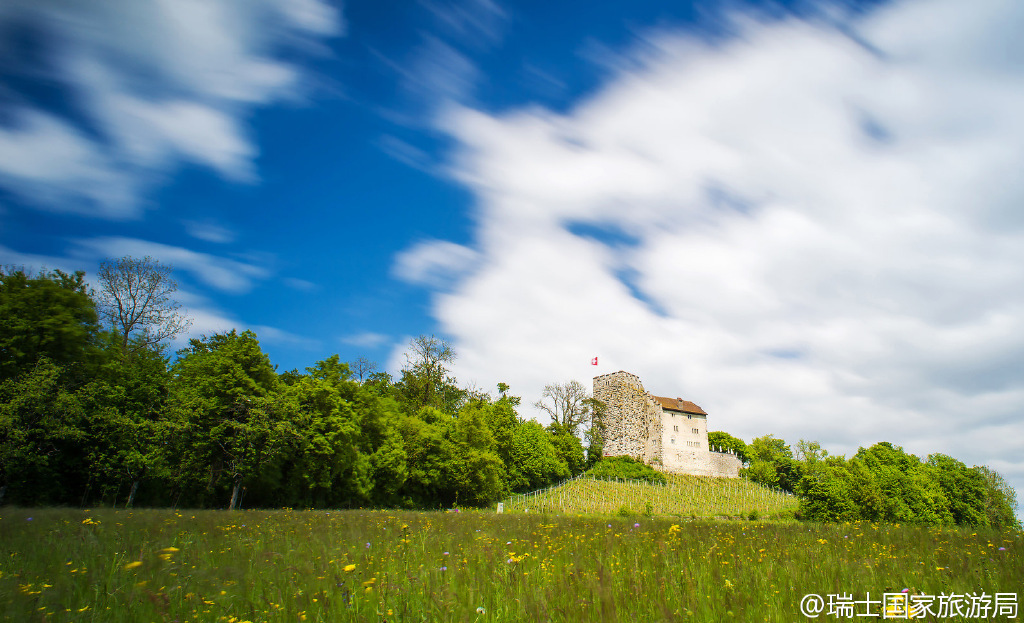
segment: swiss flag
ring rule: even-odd
[[[598,357],[594,357],[591,361],[591,365],[598,365]]]

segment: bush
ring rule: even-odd
[[[657,484],[663,484],[667,482],[665,476],[644,463],[630,457],[618,456],[603,459],[597,462],[587,473],[594,478],[612,480],[616,479],[642,481]]]

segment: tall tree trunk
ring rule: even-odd
[[[125,508],[130,508],[132,507],[139,483],[139,479],[134,479],[128,498]]]
[[[233,490],[231,499],[228,510],[234,510],[238,502],[242,479],[240,476],[236,478]]]
[[[0,505],[2,505],[6,490],[7,486],[5,483],[4,485],[0,485]]]

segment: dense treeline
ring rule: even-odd
[[[429,336],[414,340],[399,379],[360,367],[361,381],[354,378],[349,366],[335,355],[304,370],[278,374],[252,331],[223,333],[191,340],[173,361],[147,339],[159,331],[142,331],[126,340],[124,331],[102,329],[95,297],[88,292],[82,272],[71,275],[58,271],[34,276],[8,268],[0,277],[0,501],[22,504],[131,504],[207,507],[265,506],[324,507],[388,506],[420,508],[487,504],[510,492],[539,488],[584,471],[587,454],[576,432],[557,422],[547,427],[517,415],[518,399],[501,383],[497,397],[460,388],[447,370],[455,355],[445,342]]]
[[[30,276],[24,270],[0,269],[0,503],[88,505],[98,504],[207,507],[342,507],[375,506],[422,508],[487,504],[510,493],[538,489],[583,472],[601,457],[603,408],[578,382],[546,386],[539,406],[553,417],[548,427],[517,415],[520,400],[499,383],[497,397],[460,387],[448,370],[455,356],[448,344],[432,336],[413,339],[399,378],[377,371],[362,358],[351,366],[334,355],[304,370],[278,373],[252,331],[223,333],[192,340],[171,359],[161,344],[188,324],[169,295],[175,290],[168,269],[149,259],[124,258],[101,269],[104,292],[97,298],[87,288],[83,274],[57,271]],[[784,441],[769,435],[747,443],[724,432],[711,432],[709,444],[734,451],[744,463],[743,475],[755,482],[797,494],[802,518],[825,521],[868,520],[1003,527],[1017,525],[1015,493],[999,474],[985,467],[968,467],[951,457],[935,453],[923,461],[884,441],[850,457],[830,456],[815,442],[799,441],[794,452]],[[598,464],[595,476],[657,480],[654,470],[623,457]]]
[[[754,439],[749,445],[724,433],[711,433],[708,438],[717,439],[723,447],[733,448],[747,463],[742,475],[755,482],[794,493],[800,500],[800,518],[819,521],[842,521],[863,520],[928,524],[952,524],[997,527],[1018,527],[1016,493],[997,472],[983,466],[968,467],[963,463],[945,454],[932,454],[923,460],[888,442],[877,443],[868,448],[860,448],[853,457],[831,456],[816,442],[799,441],[794,452],[783,440],[770,435]]]

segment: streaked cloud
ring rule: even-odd
[[[371,349],[375,349],[386,345],[392,343],[392,337],[388,335],[374,332],[363,332],[345,336],[340,339],[341,343],[354,346]]]
[[[308,53],[303,43],[341,34],[345,28],[339,10],[321,0],[255,0],[244,5],[226,0],[112,0],[100,3],[79,3],[54,0],[10,0],[0,12],[0,31],[19,31],[38,45],[0,47],[0,63],[5,69],[48,81],[66,95],[69,114],[47,111],[26,97],[6,104],[4,112],[10,123],[0,129],[0,184],[29,203],[54,210],[114,218],[137,216],[147,188],[160,183],[164,175],[187,163],[204,166],[233,181],[254,181],[257,177],[253,162],[259,150],[248,135],[245,119],[252,107],[291,97],[303,90],[302,69],[285,55],[297,51]],[[42,50],[38,57],[27,54],[26,49]]]
[[[315,283],[304,279],[296,278],[286,278],[282,280],[287,286],[295,290],[305,292],[310,292],[319,289],[319,286]]]
[[[968,462],[998,464],[1020,489],[1024,484],[1024,424],[1018,416],[1024,401],[1024,380],[1012,372],[1024,367],[1024,183],[1016,173],[1024,151],[1024,42],[1015,34],[1024,21],[1020,3],[986,0],[969,6],[951,0],[917,1],[887,4],[866,15],[835,20],[735,17],[728,38],[711,42],[682,32],[658,31],[622,55],[605,87],[564,115],[534,107],[495,115],[468,108],[453,109],[442,124],[462,145],[452,165],[453,175],[475,192],[479,207],[474,248],[434,241],[419,243],[397,258],[394,271],[402,279],[436,288],[433,311],[459,353],[458,378],[486,387],[506,381],[530,403],[547,383],[623,369],[638,373],[651,391],[692,398],[712,414],[713,426],[747,438],[772,432],[789,440],[816,439],[836,453],[887,438],[915,452],[948,452]]]
[[[269,271],[261,266],[232,259],[194,251],[186,248],[126,237],[99,237],[72,241],[71,256],[99,261],[103,259],[127,256],[140,257],[150,256],[162,263],[188,273],[197,281],[219,290],[231,293],[243,293],[249,291],[256,281],[269,277]]]
[[[197,221],[187,220],[182,222],[188,234],[195,238],[209,242],[220,243],[229,243],[235,240],[237,234],[232,230],[211,220]]]
[[[393,275],[399,279],[411,283],[436,287],[442,287],[472,270],[479,257],[475,251],[467,247],[446,241],[428,240],[419,243],[397,255],[392,268]]]
[[[508,19],[508,12],[493,0],[421,0],[421,4],[428,9],[443,32],[449,37],[470,46],[478,48],[486,48],[499,44],[503,37]]]
[[[437,166],[432,156],[422,149],[392,135],[382,135],[377,142],[378,147],[387,155],[412,168],[429,173],[436,173]]]

